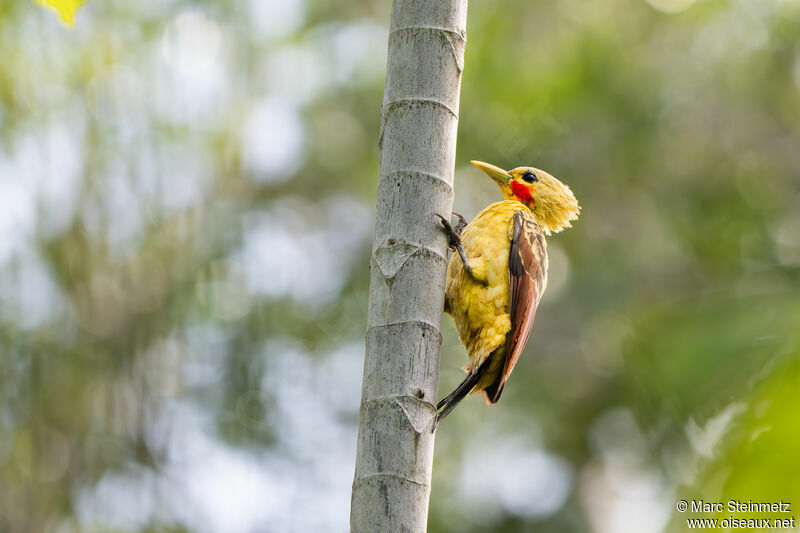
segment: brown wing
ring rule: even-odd
[[[522,211],[517,211],[513,218],[513,227],[508,267],[510,288],[510,312],[511,328],[507,335],[505,345],[506,349],[503,370],[498,380],[485,390],[487,400],[491,403],[498,402],[504,385],[520,356],[528,339],[533,323],[537,307],[545,288],[548,263],[545,239],[542,232],[531,215]]]

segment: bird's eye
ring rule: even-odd
[[[526,171],[522,176],[523,180],[529,183],[538,182],[538,178],[535,173],[534,173],[530,171]]]

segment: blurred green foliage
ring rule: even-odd
[[[30,1],[0,4],[0,398],[0,531],[346,531],[360,384],[378,137],[389,1],[251,0],[137,3],[94,0],[80,10],[72,30]],[[797,412],[800,407],[800,151],[800,4],[791,0],[620,0],[537,2],[471,2],[458,143],[455,210],[471,217],[499,194],[468,161],[476,158],[507,167],[528,164],[544,168],[573,188],[584,209],[575,227],[550,238],[551,279],[528,347],[499,405],[489,409],[473,398],[456,410],[438,432],[430,516],[430,532],[682,532],[694,514],[675,511],[677,500],[789,501],[800,510]],[[440,389],[444,394],[460,381],[464,355],[450,320],[446,318]]]

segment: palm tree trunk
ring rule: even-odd
[[[375,233],[371,261],[371,277],[365,360],[355,476],[352,490],[351,533],[424,532],[426,528],[434,443],[431,426],[435,413],[441,338],[440,330],[446,270],[447,244],[434,213],[447,215],[451,212],[460,84],[466,38],[467,0],[394,0],[388,49],[387,71],[381,120],[380,157]]]

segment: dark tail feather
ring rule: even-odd
[[[473,389],[478,380],[480,375],[477,371],[468,375],[451,393],[438,403],[437,408],[438,413],[434,422],[432,430],[434,431],[438,425]]]
[[[487,404],[493,404],[498,402],[502,393],[505,384],[501,384],[499,377],[496,382],[491,385],[487,386],[484,390],[484,394]]]
[[[460,399],[464,397],[474,386],[477,382],[477,373],[470,373],[450,394],[438,402],[437,407],[437,411],[442,409],[446,405],[450,403],[458,397]]]
[[[448,395],[437,404],[437,414],[433,426],[432,431],[434,431],[440,422],[469,394],[478,382],[485,370],[486,365],[490,358],[487,358],[475,371],[471,373]]]

